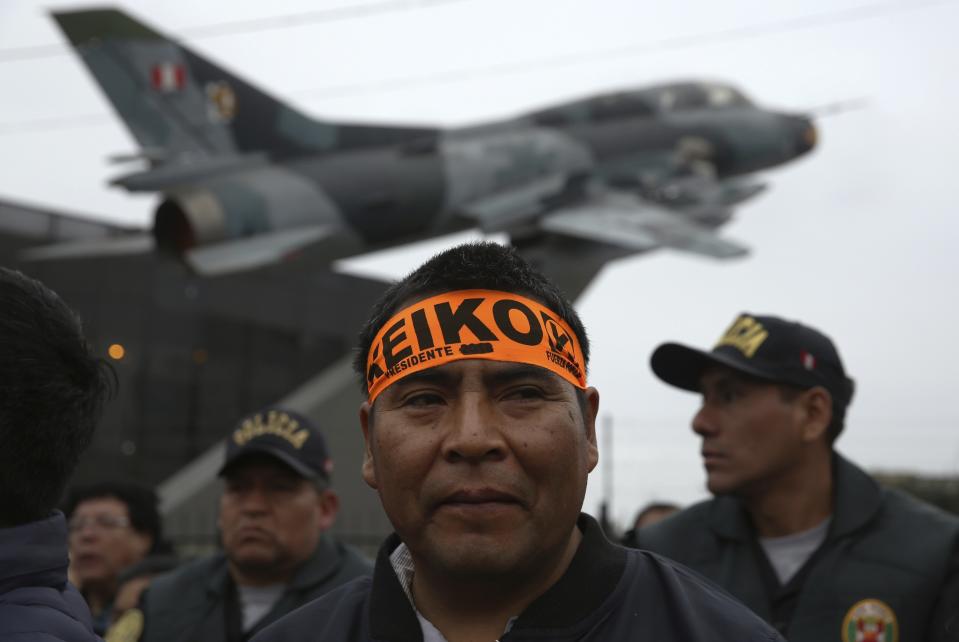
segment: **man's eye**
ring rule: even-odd
[[[433,393],[427,393],[417,393],[410,395],[403,400],[403,406],[424,407],[442,403],[443,399],[439,394]]]
[[[532,386],[524,386],[515,388],[507,392],[506,398],[511,399],[539,399],[544,397],[544,393],[540,388]]]
[[[735,401],[739,398],[740,394],[738,390],[730,388],[730,389],[719,390],[718,396],[721,402],[726,403],[731,403]]]

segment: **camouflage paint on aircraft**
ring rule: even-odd
[[[759,109],[732,87],[717,83],[676,83],[589,97],[496,122],[455,129],[362,125],[314,120],[116,9],[53,13],[60,26],[141,147],[150,167],[113,181],[131,191],[156,191],[163,197],[154,217],[153,234],[157,248],[181,255],[197,272],[213,274],[263,266],[309,246],[330,259],[477,226],[487,232],[507,232],[515,244],[542,258],[556,251],[590,261],[589,277],[608,259],[665,246],[720,258],[744,255],[746,247],[719,237],[714,230],[732,217],[733,207],[763,190],[748,174],[791,161],[813,149],[816,130],[806,117]],[[50,255],[69,254],[70,248],[49,248]]]

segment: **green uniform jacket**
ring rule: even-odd
[[[141,609],[144,615],[142,642],[227,642],[227,622],[226,603],[234,589],[230,579],[225,555],[220,553],[190,563],[153,581],[141,600]],[[371,574],[372,564],[357,552],[324,535],[312,557],[298,571],[280,599],[244,638],[249,638],[257,631],[298,607],[355,578]]]
[[[638,547],[654,551],[688,566],[716,582],[781,631],[790,642],[854,642],[857,626],[868,625],[869,610],[852,609],[864,599],[880,600],[893,611],[897,624],[886,623],[878,642],[959,642],[959,519],[897,491],[881,487],[863,471],[836,454],[834,464],[836,492],[833,519],[825,542],[797,574],[803,576],[789,621],[773,622],[773,597],[770,593],[768,563],[756,540],[751,524],[739,501],[731,497],[718,497],[695,505],[663,521],[638,531]]]

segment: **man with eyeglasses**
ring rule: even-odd
[[[75,489],[71,492],[64,508],[68,519],[71,562],[71,576],[86,600],[94,617],[94,631],[103,635],[112,621],[112,608],[120,573],[148,555],[169,552],[161,537],[161,518],[158,511],[158,499],[152,490],[134,484],[107,482]]]
[[[89,445],[103,406],[116,382],[104,360],[96,358],[84,337],[78,318],[56,294],[39,282],[11,269],[0,268],[0,640],[29,640],[91,642],[98,639],[92,629],[89,611],[78,591],[67,581],[67,525],[63,514],[54,510],[83,450]]]

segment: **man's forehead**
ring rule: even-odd
[[[100,513],[111,512],[120,512],[125,513],[129,511],[126,502],[112,495],[103,495],[101,496],[91,497],[84,499],[77,503],[74,512],[96,512]]]

